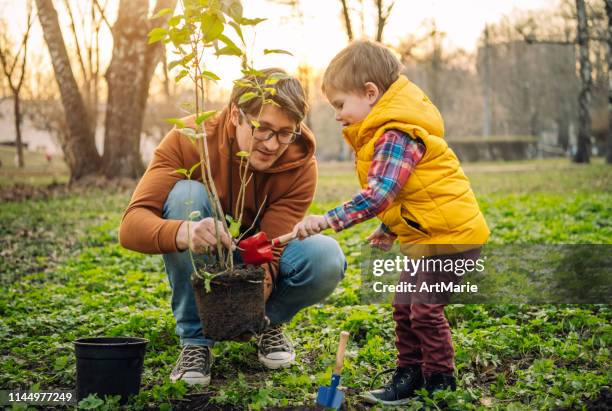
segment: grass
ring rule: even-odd
[[[92,190],[84,194],[56,197],[46,200],[1,204],[0,266],[2,289],[0,298],[0,385],[2,389],[52,388],[75,389],[75,362],[72,343],[77,337],[99,335],[134,335],[149,339],[141,394],[131,402],[131,409],[170,407],[171,400],[202,391],[169,382],[168,377],[179,350],[169,303],[170,291],[160,256],[143,255],[122,249],[117,242],[117,227],[130,193]],[[459,390],[445,397],[450,409],[590,409],[610,399],[610,347],[612,314],[608,305],[451,305],[445,310],[453,330]],[[375,373],[393,366],[395,357],[393,324],[389,305],[360,305],[355,293],[359,285],[360,244],[378,223],[371,221],[335,235],[345,251],[350,266],[344,280],[326,303],[307,308],[286,327],[296,346],[299,361],[289,369],[273,372],[264,370],[257,361],[255,343],[217,343],[212,385],[205,390],[208,409],[244,409],[312,405],[319,385],[328,384],[339,331],[344,328],[352,332],[342,382],[347,388],[348,409],[363,408],[356,394],[369,386]],[[492,231],[492,243],[612,243],[611,167],[600,164],[581,166],[555,161],[473,165],[465,166]],[[346,199],[359,188],[349,165],[326,164],[322,166],[316,200],[310,211],[320,213]],[[435,408],[430,398],[427,406]]]
[[[65,183],[69,181],[68,168],[60,156],[54,155],[49,164],[45,158],[43,152],[24,150],[24,156],[25,168],[19,169],[15,164],[15,157],[16,149],[13,147],[0,146],[0,160],[2,165],[0,168],[0,188],[17,184],[23,184],[39,186],[43,186],[55,183]]]

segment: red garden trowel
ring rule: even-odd
[[[242,259],[245,264],[260,265],[264,263],[273,261],[272,247],[282,245],[296,238],[291,232],[271,240],[269,240],[265,232],[260,232],[241,241],[238,244],[238,248]]]
[[[317,404],[327,408],[340,409],[344,397],[344,393],[337,389],[341,376],[340,376],[343,366],[345,351],[349,336],[348,331],[341,331],[340,338],[336,358],[336,363],[333,369],[330,386],[321,386],[318,391],[317,398]]]

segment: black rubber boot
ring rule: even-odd
[[[390,382],[380,389],[373,390],[366,393],[362,394],[362,398],[369,403],[373,404],[396,405],[400,405],[408,403],[415,396],[414,391],[423,387],[424,382],[420,366],[411,366],[405,368],[397,367]]]
[[[455,378],[453,374],[449,374],[437,373],[429,376],[425,381],[425,387],[428,392],[430,396],[434,393],[438,391],[448,390],[455,391],[456,389],[456,382]]]

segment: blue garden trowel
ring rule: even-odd
[[[337,388],[339,384],[341,376],[340,376],[343,366],[345,351],[349,336],[348,331],[341,331],[340,338],[336,358],[336,363],[333,369],[330,386],[321,386],[318,391],[317,398],[317,404],[327,408],[340,409],[345,394]]]

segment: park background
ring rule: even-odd
[[[177,4],[172,0],[42,0],[36,1],[0,0],[0,214],[0,359],[0,388],[74,388],[75,368],[72,340],[93,335],[131,335],[149,338],[142,393],[130,406],[134,408],[197,404],[207,409],[286,407],[311,405],[318,385],[327,384],[338,334],[342,328],[352,332],[344,378],[350,408],[363,408],[356,394],[368,387],[374,374],[392,366],[395,354],[390,306],[361,306],[357,297],[360,258],[365,237],[377,226],[374,220],[336,235],[350,262],[346,278],[326,303],[302,311],[287,328],[298,351],[298,363],[285,371],[267,372],[256,362],[256,344],[221,343],[216,346],[212,385],[203,391],[169,383],[168,376],[179,351],[169,304],[170,292],[160,256],[145,256],[120,248],[116,233],[123,209],[158,143],[171,126],[163,118],[184,116],[182,103],[193,93],[188,82],[174,82],[179,68],[168,69],[172,56],[157,44],[148,45],[147,32],[161,23],[154,11]],[[352,39],[367,38],[383,42],[398,53],[408,77],[427,92],[444,116],[448,142],[460,157],[492,231],[492,244],[610,244],[612,237],[611,150],[611,2],[600,0],[481,1],[258,0],[243,2],[245,16],[268,18],[247,36],[257,67],[280,66],[299,77],[306,88],[312,110],[306,121],[316,134],[320,178],[311,213],[320,213],[350,198],[358,189],[351,158],[332,110],[320,92],[321,75],[330,59]],[[609,305],[450,305],[446,311],[454,333],[459,389],[445,400],[454,408],[574,409],[604,407],[610,400],[610,314]],[[222,58],[210,64],[223,80],[208,83],[207,106],[220,109],[228,98],[231,81],[241,75],[239,62]],[[61,35],[42,36],[40,5],[56,9]],[[48,51],[66,48],[62,74],[55,74]],[[289,49],[293,55],[263,55],[263,48]],[[61,99],[59,83],[67,94]]]

